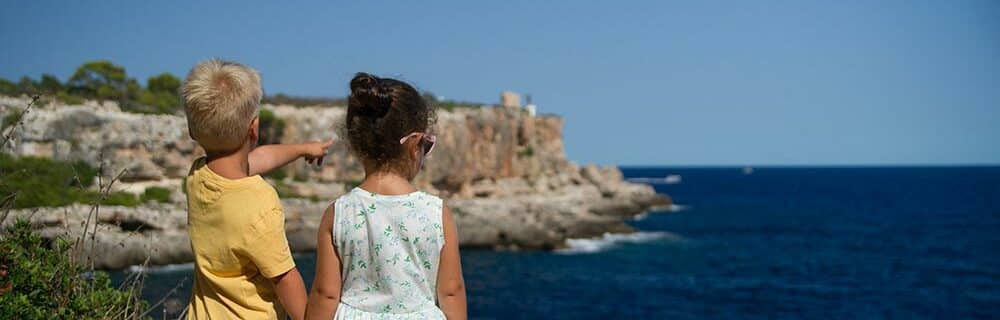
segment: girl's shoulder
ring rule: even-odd
[[[365,190],[359,187],[355,187],[346,193],[337,198],[336,202],[357,201],[369,201],[392,202],[430,201],[439,203],[443,201],[441,198],[426,192],[418,190],[410,193],[394,195],[383,195]]]

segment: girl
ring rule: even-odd
[[[434,149],[435,137],[427,132],[435,120],[434,111],[413,87],[401,81],[359,73],[351,80],[345,129],[351,148],[363,165],[366,177],[360,185],[338,199],[324,213],[318,232],[316,272],[305,315],[309,319],[466,319],[466,299],[460,263],[457,232],[450,209],[437,197],[417,190],[410,182],[420,170],[426,156]]]

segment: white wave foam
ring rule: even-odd
[[[643,220],[648,217],[650,213],[647,211],[648,212],[643,212],[632,217],[632,220],[635,221],[639,221]]]
[[[627,178],[626,180],[631,182],[635,182],[653,184],[678,184],[682,182],[682,176],[673,174],[662,177],[637,177]]]
[[[570,254],[593,253],[603,251],[607,249],[615,247],[623,243],[643,243],[661,240],[680,240],[680,236],[667,232],[638,232],[629,234],[619,234],[605,233],[601,238],[587,239],[566,239],[567,248],[554,251],[559,254]]]
[[[673,204],[671,204],[668,210],[671,212],[678,212],[683,211],[689,209],[689,206],[685,205]]]
[[[163,273],[176,271],[193,270],[194,263],[184,263],[180,264],[173,264],[157,266],[151,266],[133,265],[128,268],[128,272],[133,273],[139,272],[150,273]]]

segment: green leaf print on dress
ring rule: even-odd
[[[334,243],[345,267],[342,271],[341,306],[338,310],[337,319],[365,318],[370,319],[444,319],[444,315],[436,306],[436,279],[441,247],[443,243],[443,230],[441,226],[441,199],[422,192],[399,195],[382,196],[356,188],[337,199],[335,211],[349,213],[343,215],[335,214]]]

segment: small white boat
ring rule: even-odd
[[[743,170],[743,174],[748,175],[753,173],[754,171],[755,170],[751,167],[744,167]]]

